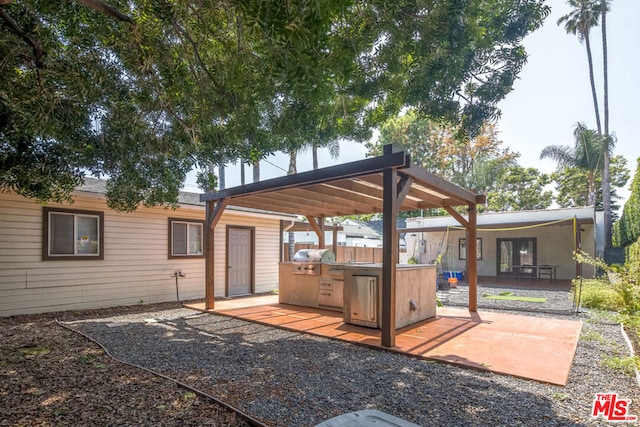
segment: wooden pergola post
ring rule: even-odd
[[[445,206],[444,209],[462,225],[466,229],[467,255],[466,264],[469,289],[469,311],[473,312],[477,312],[477,248],[476,244],[477,236],[477,221],[476,204],[470,204],[467,209],[468,213],[468,219],[466,219],[451,207]]]
[[[215,227],[220,219],[224,210],[228,203],[228,199],[222,199],[215,203],[209,200],[206,204],[206,224],[207,246],[205,257],[205,308],[208,310],[214,310],[215,272]]]
[[[397,226],[396,222],[397,214],[397,197],[398,193],[397,184],[397,172],[396,168],[388,168],[383,170],[383,242],[382,277],[382,294],[381,303],[382,307],[381,320],[381,346],[388,348],[395,346],[396,328],[396,291],[397,241]],[[384,147],[384,155],[391,154],[392,150],[390,144]]]
[[[468,206],[468,223],[466,228],[467,254],[467,272],[469,291],[469,312],[477,312],[477,247],[476,243],[477,237],[477,228],[476,205],[474,204]]]

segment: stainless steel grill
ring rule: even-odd
[[[302,275],[321,275],[321,263],[335,263],[335,256],[334,252],[328,249],[301,249],[295,253],[292,264],[294,265],[293,274]]]
[[[294,254],[293,261],[296,262],[309,262],[330,263],[334,263],[336,258],[334,252],[328,249],[301,249]]]

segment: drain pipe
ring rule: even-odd
[[[295,241],[293,249],[291,246],[292,246],[291,238],[289,238],[288,257],[289,261],[292,261],[293,255],[295,251]],[[290,235],[288,236],[291,237],[289,230],[295,225],[295,221],[291,220],[289,224],[282,229],[283,233],[286,232]],[[281,240],[281,248],[283,245],[283,238],[282,234],[280,238]],[[284,261],[284,255],[282,255],[280,261]]]
[[[176,299],[178,303],[180,301],[179,294],[179,288],[178,286],[179,278],[183,278],[186,277],[186,273],[184,273],[180,270],[178,269],[171,274],[170,277],[175,278],[176,288]]]

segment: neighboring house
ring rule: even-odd
[[[0,316],[170,301],[202,298],[205,292],[205,205],[199,201],[199,194],[181,192],[179,208],[174,210],[161,207],[149,208],[142,207],[131,213],[116,212],[107,207],[105,197],[105,181],[87,178],[85,184],[73,193],[74,204],[50,204],[44,207],[34,201],[12,193],[0,193]],[[278,288],[278,263],[280,255],[280,221],[292,216],[228,207],[216,229],[215,240],[226,244],[216,244],[215,296],[229,296],[270,291]],[[178,277],[177,291],[175,272],[181,272],[184,277]]]
[[[358,221],[348,218],[338,225],[341,229],[337,232],[337,246],[361,247],[382,248],[382,220],[366,222]],[[294,232],[296,243],[318,245],[318,236],[311,230],[307,231],[300,231]],[[325,231],[325,242],[327,246],[333,244],[333,231]],[[405,228],[405,219],[396,221],[398,229]],[[401,235],[399,241],[401,253],[405,248],[404,237]]]
[[[477,270],[479,276],[500,276],[513,277],[518,271],[518,266],[529,265],[539,266],[544,265],[555,266],[557,279],[572,279],[576,277],[576,263],[572,256],[578,244],[582,250],[594,256],[601,256],[600,244],[595,241],[601,234],[602,223],[592,207],[577,208],[478,214],[477,219],[477,249],[478,257]],[[443,271],[466,271],[466,243],[465,232],[452,216],[407,219],[407,231],[405,235],[408,257],[414,256],[422,263],[434,263],[440,258]],[[595,270],[590,266],[583,266],[582,277],[592,277]],[[574,231],[580,229],[579,242]]]
[[[341,228],[337,233],[337,246],[382,248],[382,233],[368,225],[368,223],[357,221],[350,219],[346,219],[339,224]],[[295,231],[295,243],[318,245],[318,235],[313,231]],[[333,245],[333,231],[325,231],[325,246]]]

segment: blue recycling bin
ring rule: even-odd
[[[462,271],[443,271],[443,275],[445,279],[451,278],[455,278],[459,281],[462,281],[463,279],[463,275],[464,275]]]

